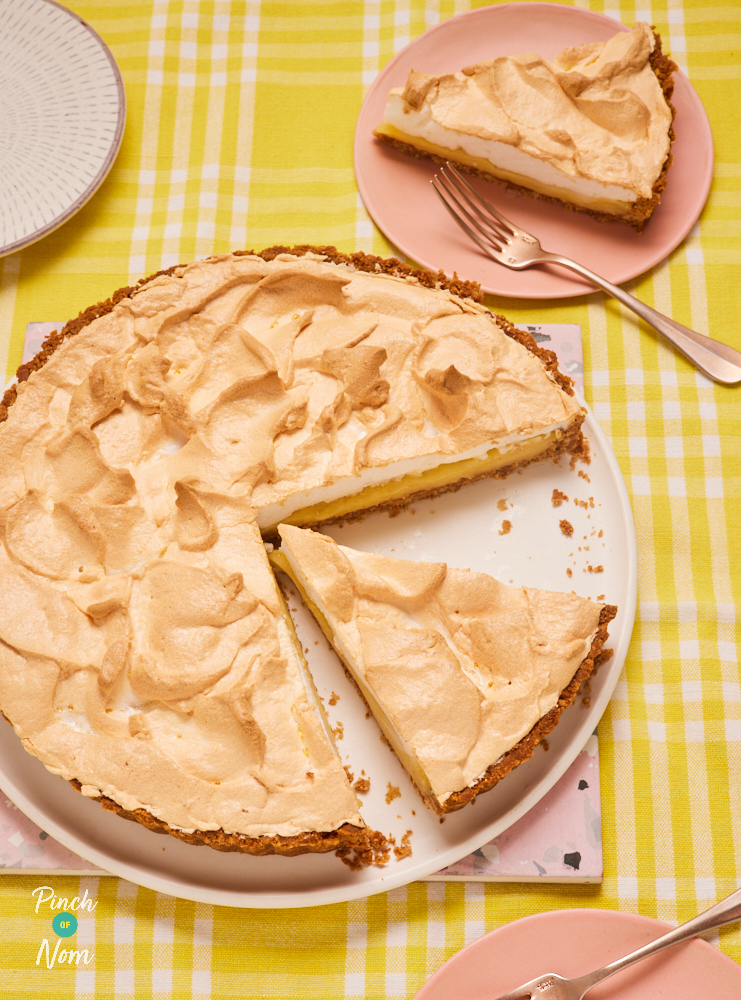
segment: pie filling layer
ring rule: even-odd
[[[287,525],[280,525],[281,549],[270,558],[292,577],[369,704],[382,729],[426,800],[440,813],[457,807],[459,794],[480,785],[486,773],[559,706],[560,696],[592,653],[605,606],[570,594],[507,587],[488,575],[450,568],[444,564],[418,563],[350,549],[319,533]]]
[[[441,159],[474,168],[484,175],[587,209],[617,215],[626,214],[635,202],[636,194],[614,185],[604,185],[594,181],[566,176],[555,167],[503,143],[486,143],[473,137],[463,136],[424,120],[408,111],[399,113],[400,98],[393,96],[389,98],[384,121],[375,132],[376,136],[389,138]],[[433,142],[429,136],[435,136],[440,142]]]

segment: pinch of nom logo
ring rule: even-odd
[[[52,920],[52,930],[58,938],[52,952],[48,938],[43,937],[36,959],[36,966],[40,965],[43,957],[46,962],[47,968],[52,969],[56,964],[79,965],[81,961],[86,965],[93,959],[87,949],[82,950],[62,948],[63,939],[73,936],[78,926],[78,920],[73,911],[86,911],[92,914],[98,903],[88,896],[87,888],[82,897],[74,897],[71,901],[63,897],[57,897],[51,886],[40,886],[32,891],[31,895],[37,897],[35,911],[37,915],[41,906],[48,904],[50,911],[58,911]]]

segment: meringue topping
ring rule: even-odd
[[[148,281],[65,342],[23,385],[0,430],[0,707],[27,747],[53,772],[79,781],[87,795],[108,797],[128,810],[142,808],[177,830],[218,830],[253,837],[333,830],[362,822],[267,561],[259,530],[302,506],[313,491],[362,489],[365,474],[388,480],[416,462],[430,466],[499,445],[515,454],[522,441],[572,423],[582,412],[536,358],[503,332],[481,306],[415,282],[328,263],[315,253],[299,258],[285,253],[269,263],[260,257],[226,255],[195,263]]]
[[[556,706],[559,696],[589,654],[604,607],[576,595],[505,586],[486,574],[452,568],[443,563],[414,562],[350,549],[317,532],[281,524],[281,550],[297,583],[331,631],[332,641],[370,702],[402,761],[418,765],[436,800],[443,805],[450,795],[472,785]]]

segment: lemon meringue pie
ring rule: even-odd
[[[282,522],[314,525],[396,505],[582,447],[583,412],[551,355],[478,303],[476,287],[364,255],[344,256],[329,248],[276,249],[223,255],[157,274],[89,309],[48,340],[0,405],[0,708],[32,755],[106,808],[184,840],[224,850],[287,854],[368,846],[368,835],[261,541]]]
[[[280,525],[281,548],[270,556],[275,566],[290,575],[370,707],[383,732],[427,803],[439,814],[457,810],[532,755],[533,750],[552,729],[592,670],[617,609],[570,594],[506,586],[487,574],[451,568],[445,564],[410,561],[351,549],[318,532]]]

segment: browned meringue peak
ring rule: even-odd
[[[328,623],[339,653],[380,706],[398,737],[395,746],[419,762],[439,803],[473,783],[504,754],[513,748],[557,703],[560,694],[589,653],[603,606],[570,594],[507,587],[486,574],[450,568],[441,563],[420,563],[352,550],[319,533],[280,524],[281,547],[302,590]]]
[[[132,470],[142,495],[151,496],[153,472],[141,467],[167,452],[177,452],[165,460],[169,482],[202,474],[226,487],[239,482],[252,489],[257,506],[284,501],[291,494],[405,458],[456,453],[504,437],[532,434],[575,415],[577,405],[555,385],[536,358],[501,332],[481,307],[400,279],[356,273],[311,257],[297,259],[286,255],[268,264],[259,258],[220,257],[180,268],[171,279],[154,281],[77,335],[85,341],[105,321],[136,335],[139,347],[114,354],[109,372],[98,366],[75,392],[69,411],[81,435],[87,419],[107,461]]]
[[[673,117],[648,60],[656,43],[650,26],[638,22],[630,32],[619,32],[608,41],[566,49],[551,61],[533,53],[500,57],[435,77],[412,71],[404,89],[393,90],[411,111],[424,111],[442,128],[487,142],[503,143],[550,164],[570,176],[621,187],[650,198],[653,184],[662,169],[669,147],[668,131]]]

